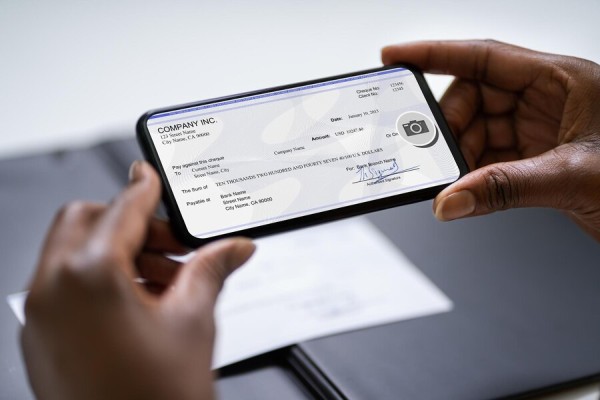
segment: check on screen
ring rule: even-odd
[[[386,197],[452,182],[459,176],[459,169],[412,72],[402,68],[397,68],[211,103],[152,115],[146,122],[154,145],[188,230],[196,237],[204,238]]]

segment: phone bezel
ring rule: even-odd
[[[397,68],[404,68],[410,70],[414,75],[432,112],[441,133],[446,141],[459,169],[459,179],[469,171],[466,163],[443,115],[421,71],[413,66],[406,64],[392,65],[323,78],[263,89],[190,103],[151,110],[142,115],[137,122],[136,129],[138,142],[146,159],[150,162],[159,173],[162,183],[162,197],[175,234],[184,244],[194,248],[218,239],[235,236],[242,236],[255,238],[291,230],[310,226],[417,202],[432,199],[442,190],[450,184],[445,184],[357,204],[342,207],[335,209],[228,233],[206,238],[199,238],[192,235],[188,230],[153,142],[147,127],[147,122],[151,115],[167,112],[260,94],[328,81]]]

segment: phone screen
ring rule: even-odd
[[[148,114],[144,120],[146,130],[186,229],[194,237],[204,239],[306,216],[451,183],[462,174],[454,154],[449,146],[447,128],[442,132],[415,74],[407,68],[397,67],[383,69],[210,101],[186,107]]]

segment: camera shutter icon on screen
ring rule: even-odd
[[[429,132],[429,130],[425,121],[423,120],[413,120],[406,123],[402,125],[402,126],[407,136],[411,136],[418,135],[420,134]]]
[[[396,127],[398,136],[406,142],[414,146],[419,147],[429,146],[435,144],[438,136],[436,126],[430,116],[417,111],[408,111],[401,114],[396,121]]]

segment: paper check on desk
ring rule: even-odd
[[[252,259],[228,279],[217,305],[216,319],[218,328],[213,366],[217,368],[275,349],[300,342],[342,332],[388,323],[450,310],[452,302],[420,272],[383,234],[365,219],[359,218],[329,224],[256,240],[257,250]],[[23,323],[23,306],[26,292],[9,296],[8,301],[19,320]]]

